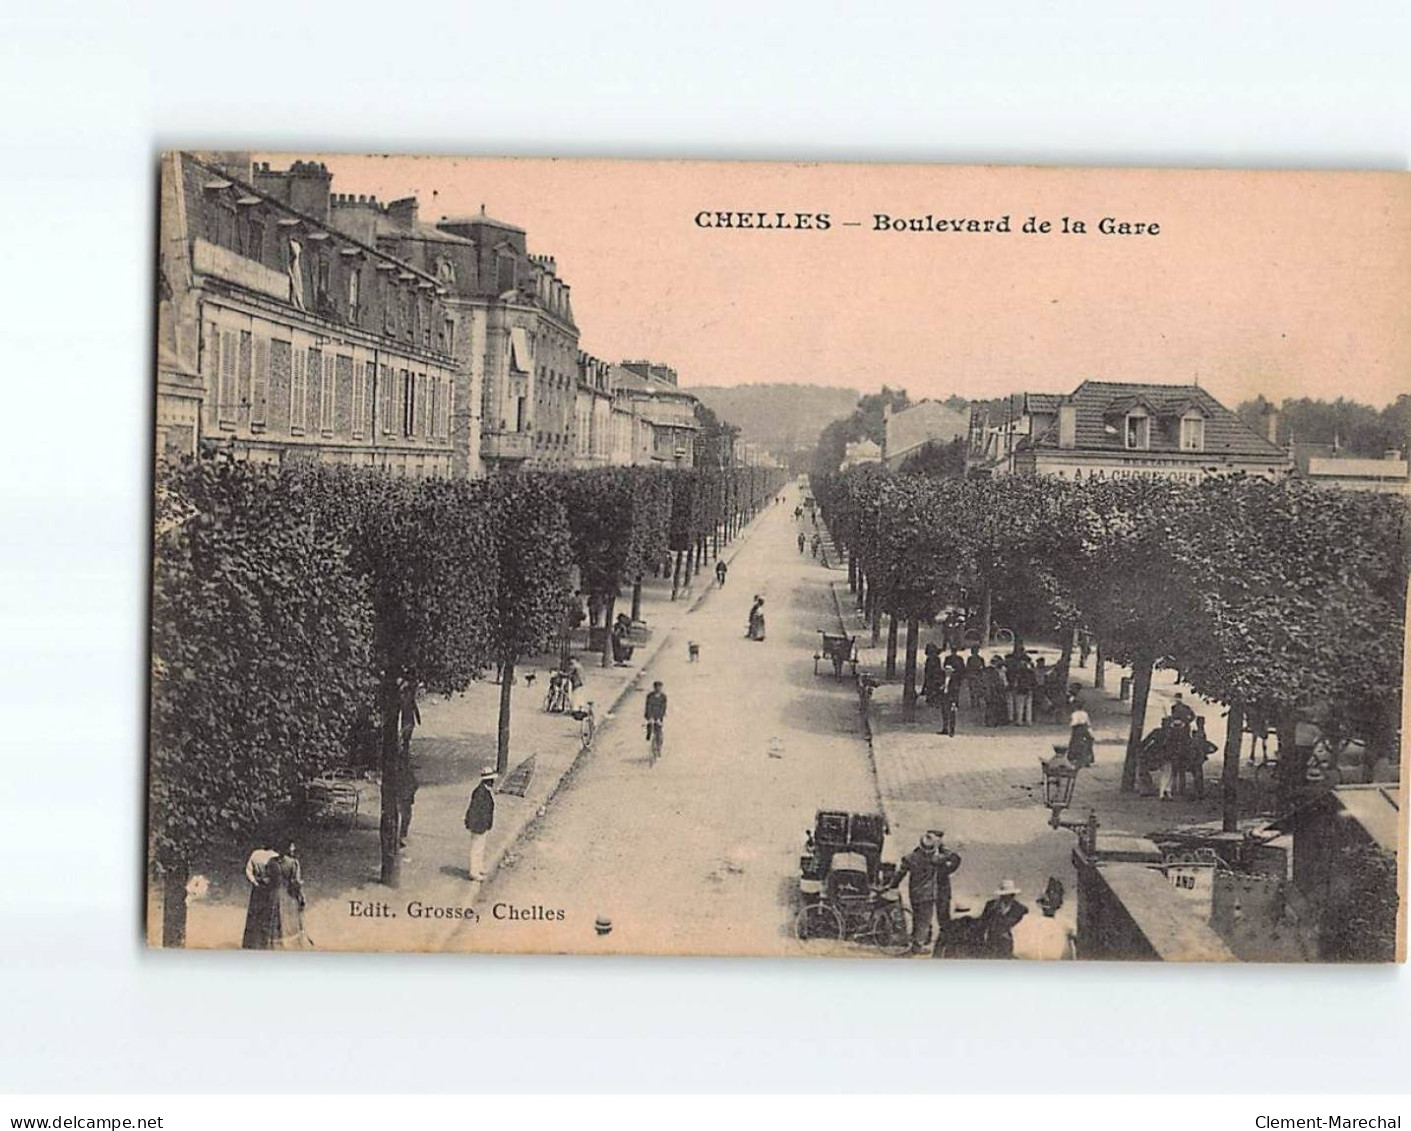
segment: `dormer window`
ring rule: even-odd
[[[1125,420],[1125,447],[1129,450],[1149,450],[1150,420],[1145,410],[1137,409],[1127,414]]]
[[[1205,447],[1205,419],[1201,414],[1192,411],[1185,414],[1180,421],[1180,447],[1182,451],[1201,452]]]

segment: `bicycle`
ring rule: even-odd
[[[662,754],[664,733],[663,719],[648,719],[646,723],[646,732],[649,745],[650,762],[654,766]]]
[[[583,710],[568,712],[579,722],[581,746],[585,751],[592,748],[596,733],[596,716],[593,702],[589,701]]]
[[[802,943],[847,941],[875,946],[884,953],[894,957],[909,953],[911,946],[911,917],[909,911],[896,901],[884,899],[879,891],[873,890],[863,904],[851,900],[837,901],[822,900],[807,904],[799,911],[794,925],[795,937]]]

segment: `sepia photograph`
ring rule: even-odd
[[[808,958],[1236,963],[1391,963],[1405,960],[1407,823],[1403,800],[1411,418],[1411,186],[1407,174],[390,156],[190,149],[161,153],[153,179],[157,219],[145,938],[155,948]]]

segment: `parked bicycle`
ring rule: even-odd
[[[651,764],[655,765],[662,753],[664,737],[664,725],[661,719],[648,719],[646,725],[646,730]]]
[[[582,748],[586,750],[592,748],[596,734],[596,719],[594,703],[589,701],[582,710],[568,712],[579,722],[580,730],[580,739]]]

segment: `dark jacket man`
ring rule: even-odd
[[[951,876],[961,865],[961,856],[944,848],[938,832],[926,832],[916,848],[902,858],[894,883],[899,886],[903,878],[907,879],[913,918],[912,949],[919,952],[930,942],[933,918],[939,930],[950,919]]]
[[[465,816],[465,826],[468,831],[478,834],[488,833],[493,827],[495,802],[490,780],[482,779],[473,790]]]

